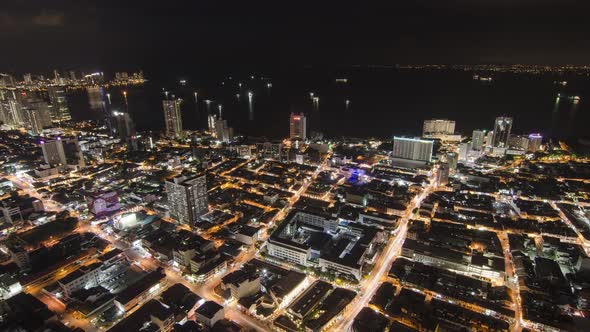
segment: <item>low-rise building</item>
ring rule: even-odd
[[[308,288],[296,299],[293,302],[289,307],[287,312],[291,316],[299,320],[301,320],[315,309],[333,288],[329,283],[319,280],[315,281],[310,288]]]
[[[147,274],[141,279],[128,287],[115,297],[114,303],[121,311],[125,312],[137,305],[139,303],[158,291],[162,287],[165,280],[165,275],[161,269],[158,269]]]
[[[205,301],[187,287],[180,283],[177,283],[160,294],[160,301],[171,309],[174,313],[176,317],[176,321],[180,321],[195,314],[195,310]]]
[[[233,272],[229,274],[222,278],[221,285],[222,289],[229,289],[232,298],[240,300],[239,299],[253,295],[260,291],[261,287],[260,280],[260,276],[254,271],[242,269]]]
[[[0,275],[0,300],[6,300],[22,292],[22,287],[19,281],[8,273]]]
[[[120,332],[143,331],[158,331],[162,332],[171,331],[175,323],[173,311],[165,305],[156,300],[150,300],[137,310],[122,320],[108,331],[111,332]]]
[[[252,227],[247,225],[243,225],[238,231],[235,236],[236,240],[247,245],[251,245],[258,241],[260,230],[260,228]]]
[[[102,263],[94,263],[87,266],[83,266],[79,269],[72,272],[59,280],[58,279],[58,283],[62,290],[65,297],[69,297],[72,293],[80,289],[94,287],[100,283],[100,275],[102,271]]]
[[[223,319],[225,315],[223,307],[217,303],[213,301],[207,301],[200,306],[195,312],[195,317],[197,321],[201,322],[210,328],[215,325],[218,321]]]

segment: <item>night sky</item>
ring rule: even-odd
[[[201,67],[232,66],[284,67],[294,65],[408,64],[431,63],[463,64],[480,63],[585,64],[590,58],[590,21],[587,17],[590,1],[503,0],[407,1],[387,5],[358,1],[354,2],[258,1],[117,1],[3,0],[0,9],[0,71],[20,73],[30,71],[48,71],[54,68],[79,69],[125,70],[193,66]]]

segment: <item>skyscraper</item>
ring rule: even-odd
[[[215,131],[215,125],[217,118],[218,117],[214,114],[209,114],[207,119],[208,121],[208,128],[209,132],[213,134]]]
[[[531,134],[527,137],[529,138],[529,142],[527,151],[530,152],[536,152],[540,150],[541,148],[542,140],[542,136],[539,134]]]
[[[9,126],[16,127],[21,127],[25,121],[25,117],[23,113],[22,107],[19,101],[13,98],[10,98],[0,101],[0,121]]]
[[[448,152],[446,155],[446,160],[450,171],[454,171],[457,167],[459,157],[457,153],[453,152]]]
[[[90,109],[94,111],[106,111],[106,106],[104,88],[97,86],[91,86],[87,88],[87,92],[89,103]]]
[[[58,122],[67,121],[71,120],[71,116],[68,105],[65,88],[61,86],[52,86],[48,88],[48,92],[52,106],[52,120]]]
[[[461,161],[465,161],[467,160],[469,151],[472,149],[471,145],[472,144],[468,142],[466,143],[461,143],[459,146],[458,160]]]
[[[0,73],[0,88],[7,87],[14,87],[16,84],[14,77],[8,74],[6,74]]]
[[[41,146],[45,162],[49,165],[53,167],[63,165],[65,164],[65,155],[62,143],[60,139],[55,140],[41,141]]]
[[[66,164],[71,167],[85,167],[85,163],[82,150],[81,149],[77,137],[72,137],[74,138],[70,138],[62,140],[63,147],[66,159]]]
[[[446,163],[442,163],[439,167],[436,175],[437,182],[439,186],[443,186],[447,184],[448,184],[449,172],[449,165]]]
[[[23,75],[23,77],[25,85],[31,85],[32,83],[32,75],[29,73],[27,73]]]
[[[508,146],[509,148],[518,150],[527,151],[528,150],[529,140],[528,136],[516,135],[511,135],[508,140]]]
[[[433,141],[427,140],[416,139],[399,137],[394,137],[393,150],[393,157],[418,161],[430,162],[432,157],[433,149]]]
[[[455,130],[455,121],[451,120],[441,119],[432,119],[428,120],[425,120],[423,124],[423,136],[434,135],[440,135],[438,134],[446,135],[450,135],[454,134]]]
[[[55,68],[53,72],[54,76],[54,82],[55,84],[59,84],[60,76],[59,71],[56,69]]]
[[[221,118],[216,119],[214,124],[215,128],[215,135],[219,141],[226,142],[228,142],[233,139],[233,128],[228,126],[227,121],[228,120],[224,120],[220,117]]]
[[[291,113],[290,118],[290,140],[306,140],[306,118],[304,114],[299,114]]]
[[[182,122],[180,106],[181,104],[181,99],[176,99],[172,100],[163,100],[163,107],[165,123],[165,132],[166,136],[171,137],[175,137],[179,136],[182,132]]]
[[[59,137],[54,140],[42,141],[40,142],[44,157],[46,163],[53,167],[62,166],[68,166],[77,168],[85,166],[84,158],[78,142],[78,138],[67,138],[63,139]]]
[[[486,133],[486,131],[484,130],[474,130],[472,136],[472,149],[476,151],[480,151],[483,150]]]
[[[130,139],[136,135],[136,132],[134,123],[130,116],[128,112],[122,112],[114,111],[110,118],[112,122],[111,127],[113,137],[118,137],[121,141],[125,142],[129,142]]]
[[[508,148],[508,140],[510,136],[513,120],[511,117],[498,117],[495,119],[494,132],[492,142],[492,147]]]
[[[208,212],[206,174],[189,177],[185,176],[178,176],[166,181],[166,189],[168,197],[168,201],[171,217],[179,223],[194,226],[200,216]]]
[[[25,124],[28,129],[30,129],[33,134],[39,134],[42,132],[43,128],[47,128],[52,126],[51,118],[50,114],[49,105],[45,102],[35,98],[28,98],[25,104],[24,111]]]
[[[484,144],[484,148],[490,148],[492,147],[494,131],[490,131],[485,135]]]

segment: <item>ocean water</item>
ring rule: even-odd
[[[347,136],[388,138],[394,135],[420,135],[423,120],[431,118],[445,118],[455,120],[457,132],[469,135],[473,129],[492,129],[495,116],[505,115],[514,116],[513,134],[539,132],[547,137],[572,137],[587,136],[590,132],[587,127],[590,119],[590,78],[585,76],[534,75],[503,73],[484,74],[493,78],[491,82],[474,81],[472,72],[441,70],[374,69],[359,68],[331,70],[305,68],[268,74],[260,73],[236,74],[231,73],[171,75],[146,73],[149,82],[142,86],[108,89],[102,97],[108,110],[127,110],[135,121],[138,130],[161,130],[163,125],[162,101],[165,97],[163,89],[184,100],[182,107],[184,129],[205,129],[207,113],[218,113],[218,104],[222,104],[222,115],[237,133],[249,136],[265,136],[272,139],[289,136],[289,112],[304,112],[308,118],[308,132],[317,131],[329,137]],[[97,119],[103,116],[101,110],[91,109],[87,91],[71,91],[69,101],[74,119]],[[565,97],[556,98],[559,92],[564,96],[579,96],[580,100],[576,102]],[[128,104],[124,102],[122,91],[127,91]],[[248,99],[248,91],[253,93],[251,108]],[[107,91],[111,96],[111,104],[105,101]],[[181,78],[188,82],[183,87],[178,83]],[[194,98],[194,91],[198,91],[198,104]],[[555,83],[564,80],[568,82],[565,86]],[[318,98],[316,103],[310,96],[311,92]],[[211,100],[207,109],[206,99]]]

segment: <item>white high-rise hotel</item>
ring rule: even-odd
[[[409,138],[398,137],[394,137],[393,150],[393,157],[417,161],[430,162],[432,157],[433,151],[433,141]]]

